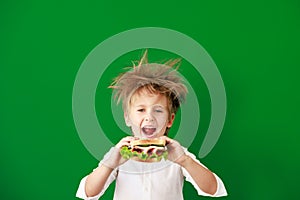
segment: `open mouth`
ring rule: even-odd
[[[144,127],[143,126],[142,131],[145,135],[150,136],[154,134],[156,130],[156,128],[150,127]]]

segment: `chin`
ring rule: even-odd
[[[142,134],[142,136],[140,137],[145,138],[150,138],[148,139],[158,138],[164,136],[164,134],[156,134],[150,135]]]
[[[142,138],[157,138],[157,136],[155,135],[142,135]]]

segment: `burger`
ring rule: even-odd
[[[162,160],[162,158],[167,159],[168,154],[166,146],[166,141],[162,139],[140,139],[131,141],[130,146],[123,146],[120,151],[121,156],[125,159],[132,159],[137,161],[148,162],[158,162]]]

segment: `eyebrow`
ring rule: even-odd
[[[164,106],[159,104],[156,104],[151,107],[156,107],[165,108],[168,106]],[[138,104],[140,105],[134,106],[135,108],[140,107],[146,107],[146,105],[142,104]]]

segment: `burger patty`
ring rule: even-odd
[[[159,156],[160,154],[161,156],[163,152],[167,150],[166,149],[165,147],[152,146],[142,147],[138,146],[134,146],[132,150],[132,151],[136,151],[136,152],[140,153],[144,152],[146,154],[151,155],[155,153],[155,154]]]

